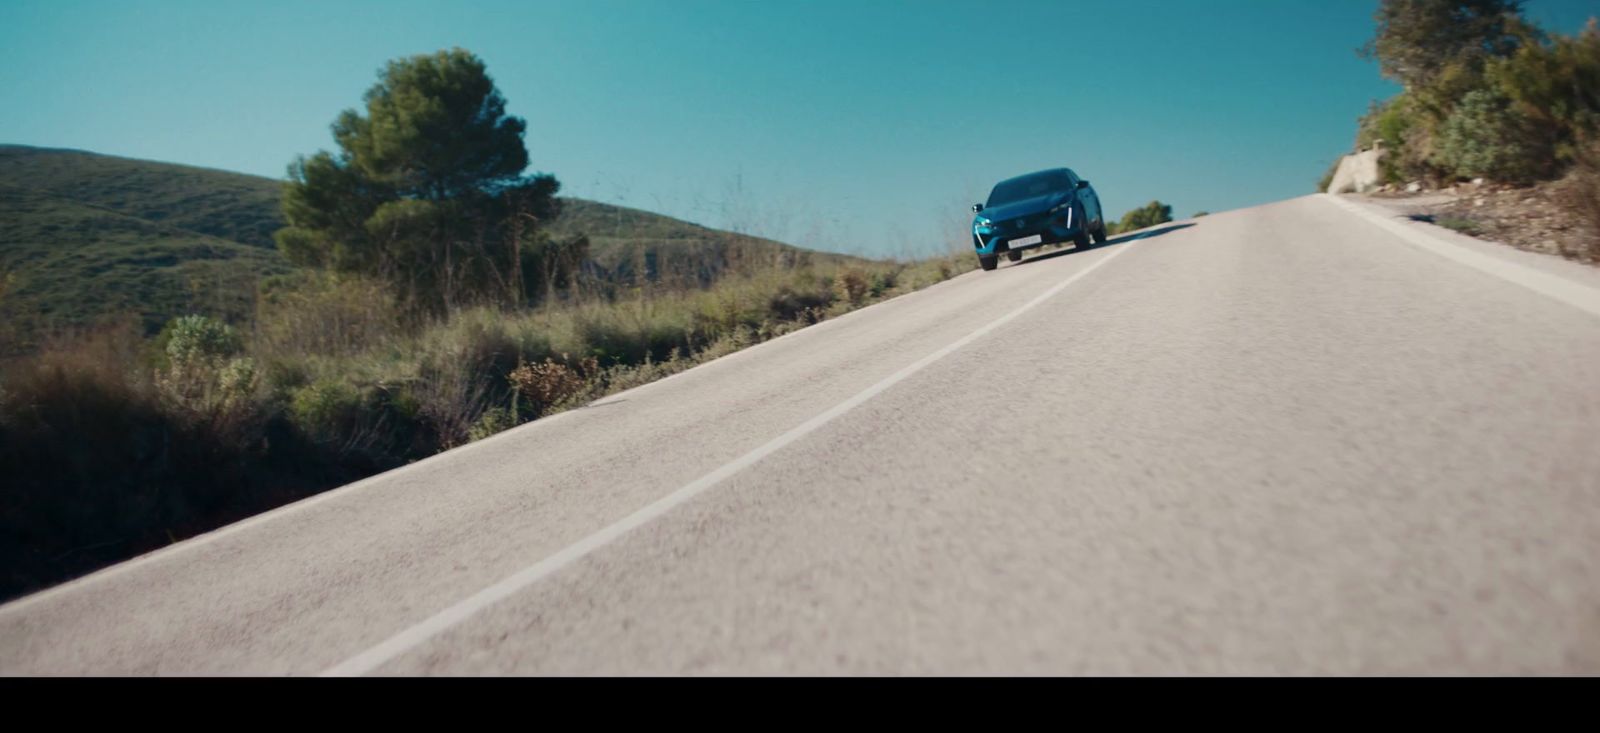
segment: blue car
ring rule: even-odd
[[[1106,241],[1105,223],[1098,196],[1088,181],[1080,178],[1069,168],[1057,168],[1033,173],[1001,181],[992,190],[986,203],[974,204],[973,241],[982,270],[994,270],[1002,253],[1011,261],[1021,260],[1022,250],[1070,241],[1080,250]]]

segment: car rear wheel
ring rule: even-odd
[[[1019,250],[1007,251],[1007,259],[1012,262],[1016,262],[1022,260],[1022,252]]]
[[[998,262],[998,255],[979,255],[978,258],[980,266],[984,271],[991,271],[997,268]]]

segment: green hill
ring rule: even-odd
[[[115,200],[115,178],[68,191],[91,190],[81,198],[42,186],[17,185],[28,180],[26,165],[13,170],[9,160],[0,156],[0,356],[31,350],[53,329],[89,324],[107,316],[132,313],[152,332],[173,315],[192,310],[217,314],[238,321],[251,313],[257,279],[290,269],[274,248],[236,241],[179,226],[178,221],[221,231],[219,210],[182,212],[184,196],[170,188],[161,190],[169,208],[159,219],[125,213],[129,210],[152,214],[163,202],[123,193],[134,205],[120,201],[115,208],[93,202]],[[51,183],[70,179],[56,171]],[[199,197],[219,198],[213,193],[196,191]]]
[[[258,278],[291,269],[274,248],[271,235],[282,223],[278,211],[279,181],[250,175],[77,151],[0,144],[0,355],[28,351],[52,328],[86,325],[106,316],[134,313],[151,333],[171,317],[187,311],[204,311],[238,321],[250,316]],[[775,265],[859,261],[850,257],[807,250],[774,241],[716,230],[649,212],[566,197],[562,217],[548,226],[552,236],[588,235],[591,245],[590,274],[602,283],[631,287],[655,281],[672,287],[707,286],[728,273],[752,272]]]
[[[278,212],[279,182],[270,179],[231,172],[95,154],[81,151],[0,145],[0,182],[53,194],[61,198],[193,232],[269,249],[274,248],[272,233],[282,225]]]

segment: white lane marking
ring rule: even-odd
[[[1520,264],[1477,252],[1429,233],[1425,230],[1376,213],[1331,194],[1320,194],[1326,200],[1366,219],[1398,236],[1412,244],[1488,274],[1529,289],[1600,317],[1600,290]]]
[[[320,676],[356,676],[365,674],[411,650],[489,606],[510,596],[597,550],[633,530],[652,521],[737,473],[814,431],[930,365],[1032,309],[1131,248],[1131,240],[1102,259],[1080,271],[1023,305],[889,376],[833,407],[766,443],[617,521],[411,627],[323,672]],[[1151,233],[1147,231],[1134,239],[1142,239]]]

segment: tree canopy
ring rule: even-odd
[[[1483,177],[1498,182],[1524,184],[1561,177],[1581,149],[1600,132],[1600,29],[1593,18],[1583,31],[1573,36],[1543,31],[1521,15],[1521,0],[1383,0],[1376,14],[1377,32],[1362,52],[1377,59],[1383,74],[1406,85],[1401,94],[1372,106],[1359,122],[1356,149],[1366,149],[1381,139],[1388,151],[1380,163],[1386,182],[1425,180],[1438,184],[1454,179]]]
[[[1456,67],[1473,67],[1486,58],[1504,56],[1516,51],[1527,28],[1519,19],[1523,0],[1383,0],[1375,14],[1377,29],[1375,37],[1362,48],[1364,55],[1377,60],[1383,75],[1410,89],[1435,85]]]
[[[581,238],[560,243],[539,235],[539,225],[559,214],[558,182],[551,174],[523,175],[530,161],[523,140],[526,121],[506,113],[506,102],[479,58],[460,48],[390,61],[364,96],[365,111],[343,111],[331,126],[339,151],[299,157],[290,167],[282,207],[287,226],[275,233],[278,246],[293,263],[378,277],[391,284],[406,303],[423,310],[439,311],[472,301],[519,302],[549,291],[553,279],[576,268],[587,245]]]

